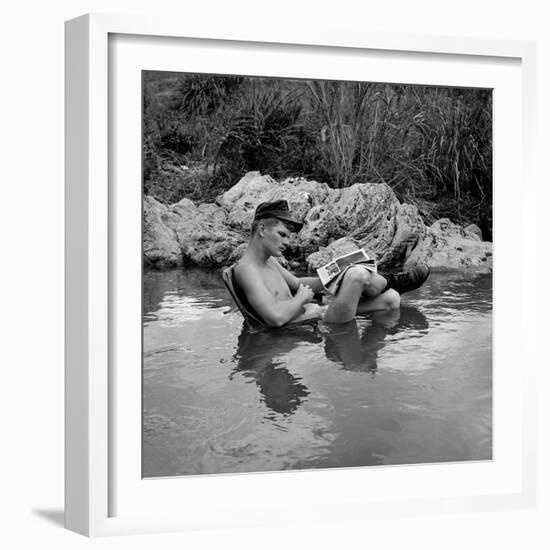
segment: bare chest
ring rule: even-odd
[[[259,272],[264,284],[276,300],[286,300],[292,297],[288,285],[278,270],[272,268],[267,266]]]

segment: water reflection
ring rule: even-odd
[[[249,333],[244,325],[238,341],[237,351],[234,357],[237,363],[236,367],[230,375],[230,380],[238,371],[245,377],[256,382],[266,406],[276,413],[287,415],[292,414],[308,395],[310,390],[294,375],[289,371],[281,357],[304,343],[320,343],[322,339],[315,328],[311,327],[287,328],[274,332]]]
[[[407,333],[403,336],[408,338],[422,336],[428,332],[429,324],[425,315],[416,308],[402,306],[401,308],[385,312],[378,312],[369,314],[367,322],[363,319],[356,319],[344,324],[333,324],[325,323],[325,354],[328,359],[342,366],[345,370],[369,372],[374,373],[378,367],[378,352],[387,345],[386,338],[399,333]],[[364,327],[360,335],[359,322],[363,321]]]
[[[324,343],[324,351],[327,358],[347,370],[373,373],[377,370],[378,352],[387,345],[386,337],[406,332],[405,338],[419,337],[428,332],[429,324],[425,315],[416,308],[403,307],[399,310],[373,313],[360,321],[364,326],[361,333],[357,319],[344,324],[321,323],[318,327],[306,327],[288,328],[276,331],[269,331],[249,333],[244,325],[238,340],[237,350],[233,358],[237,365],[230,375],[230,380],[237,373],[257,383],[264,404],[274,412],[286,415],[292,414],[304,401],[310,392],[301,379],[292,374],[287,367],[285,356],[295,348],[302,348],[306,343],[315,344]]]
[[[143,374],[143,474],[147,477],[211,473],[265,471],[487,459],[492,457],[492,278],[467,278],[434,274],[420,290],[410,293],[399,311],[366,315],[347,325],[319,324],[317,328],[303,327],[252,334],[242,331],[242,317],[235,309],[218,273],[187,269],[144,273]]]

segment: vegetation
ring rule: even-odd
[[[416,204],[428,224],[442,216],[462,224],[473,223],[479,224],[486,239],[492,239],[492,94],[486,89],[451,88],[356,82],[290,80],[172,73],[145,72],[143,82],[144,122],[144,192],[168,204],[185,196],[198,200],[209,200],[236,183],[246,171],[257,170],[279,179],[289,176],[300,176],[326,182],[337,189],[358,182],[387,182],[402,200]]]

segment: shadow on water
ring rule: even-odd
[[[407,295],[399,311],[362,315],[348,324],[330,325],[320,321],[316,327],[304,326],[250,334],[242,329],[242,318],[234,307],[218,273],[189,269],[144,273],[144,449],[144,470],[146,477],[189,474],[418,463],[485,459],[492,456],[492,281],[490,276],[477,278],[434,274],[423,287]],[[36,513],[48,520],[48,511]]]
[[[237,365],[230,375],[231,380],[236,373],[241,373],[244,377],[252,380],[257,384],[266,406],[275,412],[287,415],[292,414],[305,400],[310,392],[303,382],[289,371],[281,357],[293,350],[306,344],[324,344],[325,355],[332,362],[342,366],[344,370],[373,373],[377,370],[378,353],[386,344],[386,338],[406,331],[410,333],[407,337],[418,337],[428,332],[429,324],[425,315],[414,307],[402,307],[401,309],[370,314],[361,334],[357,319],[343,324],[320,323],[318,327],[302,327],[251,333],[244,326],[238,339],[237,351],[234,356]]]
[[[230,375],[230,380],[238,371],[246,378],[254,380],[258,386],[266,405],[275,412],[285,414],[292,414],[307,396],[309,392],[306,386],[284,366],[284,362],[277,358],[288,353],[293,349],[306,343],[319,343],[323,340],[319,335],[317,330],[311,327],[301,327],[297,329],[287,329],[250,333],[244,326],[238,339],[237,351],[234,357],[236,361],[236,367]]]

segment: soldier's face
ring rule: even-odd
[[[271,255],[277,257],[282,256],[289,243],[291,233],[284,223],[279,221],[278,223],[270,227],[264,227],[264,243]]]

